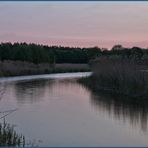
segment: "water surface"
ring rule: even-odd
[[[0,105],[0,112],[9,109],[16,109],[18,110],[6,117],[6,121],[12,124],[16,125],[16,130],[26,136],[27,141],[32,140],[36,145],[43,146],[148,146],[148,140],[147,122],[148,112],[147,105],[139,104],[140,105],[116,101],[110,97],[95,94],[86,87],[77,82],[78,77],[87,76],[91,73],[74,73],[72,74],[63,74],[32,76],[25,77],[1,78],[0,81],[1,96]]]

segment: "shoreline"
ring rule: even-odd
[[[5,77],[25,76],[36,75],[47,74],[64,73],[81,72],[90,72],[91,70],[88,64],[76,64],[68,63],[56,64],[52,65],[48,63],[35,64],[27,62],[17,61],[0,61],[0,78]]]
[[[20,76],[4,77],[0,77],[0,83],[4,82],[21,81],[31,80],[42,79],[59,79],[68,78],[66,79],[71,78],[80,78],[89,76],[93,73],[91,72],[68,72],[64,73],[56,73],[48,74],[32,75]]]
[[[132,102],[138,103],[147,102],[148,104],[148,100],[146,94],[131,94],[125,93],[122,91],[117,90],[112,88],[102,87],[99,85],[94,84],[94,81],[92,77],[94,75],[90,75],[92,76],[89,76],[78,79],[78,82],[88,88],[88,89],[92,91],[97,95],[102,95],[107,96],[105,95],[113,97],[117,100]]]

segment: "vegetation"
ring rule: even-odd
[[[101,52],[101,51],[98,47],[88,48],[78,48],[55,46],[50,46],[32,44],[22,43],[13,43],[15,44],[9,43],[1,43],[0,46],[0,61],[8,60],[17,61],[25,61],[30,62],[35,64],[44,63],[51,63],[49,64],[58,63],[87,63],[92,59],[99,55]]]
[[[25,137],[21,135],[17,134],[14,128],[15,127],[10,125],[10,124],[3,122],[5,123],[0,123],[0,146],[20,146],[18,147],[23,146],[24,148],[25,144]]]
[[[135,70],[135,66],[140,65],[141,70],[147,70],[148,58],[148,50],[142,48],[136,47],[130,48],[126,48],[121,45],[116,45],[110,50],[102,48],[97,47],[85,48],[72,47],[50,46],[33,44],[21,43],[0,43],[0,76],[8,76],[37,74],[41,74],[61,72],[70,72],[87,71],[91,71],[88,65],[85,64],[90,64],[93,68],[93,70],[96,74],[95,64],[98,68],[98,76],[101,70],[103,77],[109,76],[107,73],[103,75],[103,72],[107,71],[111,76],[111,72],[115,73],[116,72],[121,70],[123,74],[123,69],[124,69],[124,74],[121,75],[127,75],[130,71],[138,73],[138,75],[146,77],[141,71]],[[111,57],[119,57],[118,59],[116,58],[113,63],[113,58],[111,60]],[[112,70],[113,65],[111,64],[115,64],[114,71]],[[102,79],[103,82],[106,83],[105,80]],[[132,61],[137,61],[136,64]],[[104,61],[104,56],[106,58]],[[94,59],[99,59],[98,61]],[[139,81],[142,81],[139,79],[138,77]],[[113,82],[116,80],[112,80]],[[108,72],[107,68],[108,66]]]
[[[130,57],[125,57],[124,54],[118,55],[102,56],[93,61],[92,61],[91,65],[93,73],[93,75],[89,78],[84,78],[80,81],[85,83],[94,90],[100,92],[106,92],[110,94],[115,94],[121,96],[125,96],[129,98],[133,98],[135,100],[142,99],[143,97],[144,101],[148,96],[148,74],[146,70],[148,69],[148,58],[143,56],[139,56],[140,51],[138,54],[134,54],[129,58]]]
[[[79,72],[90,71],[90,68],[88,64],[56,64],[53,66],[47,63],[43,63],[37,64],[27,62],[19,61],[1,61],[0,64],[0,75],[1,77],[6,76],[12,76],[29,75],[43,74],[56,73],[73,72]]]
[[[138,59],[145,55],[148,55],[148,50],[137,47],[129,48],[125,48],[120,45],[116,45],[110,50],[102,48],[102,49],[98,47],[82,48],[74,47],[51,46],[39,45],[35,44],[19,43],[13,43],[15,44],[9,43],[1,43],[0,46],[0,61],[6,61],[4,60],[15,61],[23,61],[36,64],[45,63],[53,64],[60,63],[88,63],[92,60],[98,57],[103,56],[121,55],[123,59],[124,58],[128,58],[130,59],[134,57]]]

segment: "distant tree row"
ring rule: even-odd
[[[41,63],[87,63],[91,60],[94,59],[99,56],[104,55],[108,56],[115,55],[120,55],[124,58],[134,58],[139,59],[143,57],[143,55],[148,55],[148,50],[146,49],[141,48],[137,47],[129,48],[125,48],[121,45],[115,45],[111,50],[98,48],[99,47],[84,48],[72,47],[52,46],[39,45],[35,44],[19,43],[13,43],[15,44],[9,43],[1,43],[0,46],[0,61],[9,60],[18,61],[16,60],[22,61],[26,61],[31,62],[36,64]]]
[[[146,49],[138,47],[126,48],[121,45],[116,45],[114,46],[113,46],[111,50],[107,50],[107,49],[103,51],[102,52],[103,55],[111,56],[114,55],[122,56],[124,58],[133,59],[137,59],[135,60],[141,59],[144,55],[148,55],[148,49]]]
[[[11,60],[18,61],[16,60],[22,61],[26,61],[36,63],[36,64],[41,63],[88,63],[89,61],[90,60],[100,55],[101,54],[101,50],[97,47],[89,48],[75,48],[56,46],[47,46],[34,44],[20,43],[13,43],[15,44],[9,43],[1,43],[0,46],[0,60],[2,61],[7,60]]]

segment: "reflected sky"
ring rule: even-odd
[[[32,42],[42,44],[54,45],[73,46],[79,46],[84,47],[93,46],[106,47],[111,48],[115,44],[121,44],[127,47],[136,46],[147,47],[148,39],[148,2],[0,2],[0,42],[26,42],[28,43]]]

